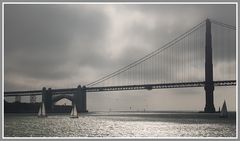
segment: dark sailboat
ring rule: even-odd
[[[227,118],[228,116],[227,108],[225,100],[224,101],[220,114],[220,117],[223,118]]]

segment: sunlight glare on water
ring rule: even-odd
[[[30,114],[5,114],[4,129],[4,133],[5,137],[236,137],[236,123],[235,118],[222,119],[215,114],[212,115],[200,113],[136,113],[116,112],[111,113],[105,112],[93,113],[81,114],[79,118],[69,118],[69,115],[50,115],[46,118],[38,118]]]

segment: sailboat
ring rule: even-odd
[[[225,100],[224,101],[220,114],[220,117],[223,118],[227,118],[228,116],[227,108]]]
[[[42,105],[41,105],[38,113],[38,117],[47,117],[45,110],[45,106],[43,102]]]
[[[70,118],[78,118],[78,113],[77,112],[76,105],[74,103],[71,113]]]

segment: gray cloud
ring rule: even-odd
[[[81,6],[77,8],[75,6],[67,8],[61,5],[46,5],[42,6],[38,5],[6,5],[5,10],[5,61],[5,69],[6,79],[8,79],[8,74],[14,72],[27,77],[32,77],[38,79],[65,79],[69,76],[77,73],[75,68],[90,62],[89,55],[95,56],[101,59],[98,54],[97,50],[101,50],[101,45],[97,45],[98,41],[104,39],[104,32],[108,25],[108,19],[104,13],[90,8],[90,9]],[[79,62],[83,62],[83,64],[76,64]],[[80,44],[76,44],[72,42],[82,43]],[[87,50],[83,48],[90,48]]]

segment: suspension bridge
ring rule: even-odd
[[[204,112],[212,113],[215,112],[214,101],[214,87],[219,86],[236,86],[236,27],[210,19],[206,19],[183,34],[154,51],[124,67],[97,80],[82,86],[79,85],[77,88],[53,89],[50,88],[46,89],[45,86],[42,90],[20,91],[4,91],[4,97],[19,96],[29,96],[42,95],[42,102],[45,103],[47,112],[51,112],[52,103],[65,97],[76,104],[78,112],[87,112],[86,102],[87,94],[89,92],[118,91],[137,90],[148,89],[146,90],[159,89],[181,88],[196,87],[204,87],[206,98]]]

